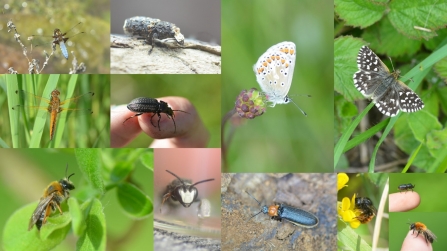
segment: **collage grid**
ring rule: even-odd
[[[447,220],[447,203],[440,192],[446,189],[447,151],[447,80],[447,4],[445,0],[406,1],[288,0],[266,1],[210,0],[167,0],[29,1],[0,0],[0,200],[4,201],[0,216],[0,245],[2,250],[332,250],[447,250],[442,233]]]

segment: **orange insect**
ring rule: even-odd
[[[86,101],[90,100],[94,94],[93,92],[89,92],[61,101],[59,97],[60,93],[57,89],[52,91],[50,99],[47,99],[32,93],[27,92],[23,90],[16,90],[16,92],[25,103],[25,105],[17,105],[11,109],[18,110],[22,108],[29,110],[47,110],[50,114],[50,140],[52,140],[54,135],[56,122],[57,120],[57,115],[62,112],[73,111],[82,114],[84,113],[91,114],[93,113],[91,109],[82,109],[76,108],[76,103],[81,100]],[[43,101],[49,105],[46,107],[40,106],[40,101]],[[65,105],[70,107],[62,107]],[[39,105],[33,105],[37,103]]]
[[[437,238],[426,226],[426,225],[420,222],[417,222],[410,224],[410,230],[413,230],[413,235],[415,231],[417,232],[416,239],[420,233],[421,234],[424,236],[424,237],[427,244],[429,243],[427,242],[433,243],[436,238]]]
[[[69,178],[75,174],[73,173],[67,177],[58,181],[51,182],[45,190],[43,196],[40,200],[36,208],[31,217],[28,230],[32,229],[35,224],[38,230],[40,230],[41,226],[46,223],[48,217],[54,210],[58,209],[61,215],[63,214],[59,204],[69,197],[69,190],[76,189],[72,182],[69,181]],[[69,166],[67,164],[66,173]]]
[[[365,197],[359,197],[355,198],[355,210],[359,211],[362,213],[356,217],[362,224],[365,224],[371,221],[375,215],[376,215],[377,211],[372,202],[369,198]]]

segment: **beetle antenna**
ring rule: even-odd
[[[216,180],[213,178],[211,179],[203,180],[195,183],[190,186],[194,186],[201,183]]]
[[[166,171],[174,176],[179,180],[180,180],[183,185],[186,186],[186,185],[181,178],[180,178],[175,174],[168,170],[166,170]]]
[[[259,201],[246,191],[247,194],[251,197],[257,202],[258,202],[259,206],[261,206],[261,203]],[[259,214],[259,213],[258,212],[258,214]],[[257,215],[257,214],[256,213],[256,215]]]
[[[251,216],[247,221],[248,221],[262,212],[262,210],[257,213]]]
[[[177,110],[171,110],[174,111],[179,111],[189,114],[191,113],[185,112],[187,111]]]

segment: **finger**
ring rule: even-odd
[[[403,242],[401,250],[404,251],[431,251],[433,250],[432,246],[430,242],[427,243],[422,233],[417,236],[417,232],[414,232],[414,234],[413,234],[413,230],[410,230],[407,235]]]
[[[417,207],[420,203],[420,197],[418,193],[413,191],[410,191],[406,192],[401,192],[397,193],[389,194],[389,212],[403,212],[411,210]]]
[[[209,139],[209,133],[200,118],[194,106],[187,99],[180,97],[163,97],[156,100],[167,102],[172,110],[182,110],[180,111],[173,111],[174,115],[171,119],[164,113],[160,113],[160,119],[157,114],[149,113],[139,116],[138,120],[142,130],[152,138],[157,139],[149,146],[155,148],[190,147],[206,147]]]
[[[122,105],[120,106],[116,106],[111,109],[111,139],[110,143],[111,147],[122,147],[126,145],[136,137],[142,130],[138,122],[138,118],[129,118],[135,115],[135,113],[127,109],[126,105]]]

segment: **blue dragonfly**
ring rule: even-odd
[[[60,45],[59,46],[63,55],[67,60],[68,58],[68,51],[65,43],[66,43],[68,39],[78,35],[81,34],[86,33],[84,32],[80,32],[76,34],[69,37],[65,36],[78,25],[82,23],[83,22],[80,22],[74,26],[69,30],[66,32],[62,33],[60,29],[56,28],[54,31],[52,36],[40,36],[43,37],[49,37],[53,38],[52,45],[53,51],[55,51],[56,47],[56,45]],[[32,35],[33,37],[37,37],[41,35]]]

